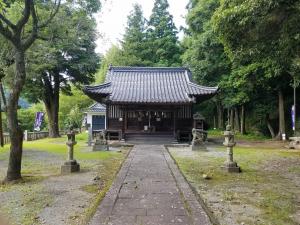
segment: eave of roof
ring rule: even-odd
[[[97,102],[93,104],[84,112],[87,113],[99,113],[106,112],[106,106]]]
[[[145,104],[143,103],[166,104],[183,104],[192,103],[195,101],[204,100],[213,96],[218,92],[218,87],[206,87],[193,83],[191,77],[191,72],[186,68],[149,67],[110,67],[110,68],[107,74],[106,83],[95,86],[86,86],[84,91],[88,96],[97,101],[100,102],[105,98],[115,103],[125,104],[130,103]]]

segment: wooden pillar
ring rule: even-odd
[[[125,114],[124,118],[125,122],[124,120],[125,124],[125,130],[129,129],[128,128],[128,112],[126,107],[124,107],[124,114]]]
[[[125,107],[122,107],[122,139],[125,139]]]
[[[175,107],[173,110],[173,134],[176,139],[177,122],[177,111]]]
[[[110,105],[108,104],[106,104],[106,114],[105,118],[106,120],[106,130],[110,129],[109,128],[109,115],[110,109],[109,111]]]

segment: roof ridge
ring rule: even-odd
[[[160,66],[156,67],[146,67],[130,66],[110,66],[109,70],[114,70],[112,71],[121,70],[128,70],[132,71],[137,70],[150,70],[148,71],[155,70],[173,70],[171,71],[175,70],[186,71],[186,70],[188,71],[190,70],[186,67],[158,67]]]

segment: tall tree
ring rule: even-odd
[[[218,39],[216,34],[213,29],[211,19],[212,15],[219,6],[219,0],[191,0],[188,6],[187,23],[188,27],[186,30],[186,35],[183,42],[183,46],[185,51],[182,57],[184,64],[192,70],[194,78],[203,85],[216,86],[221,84],[220,81],[225,77],[229,75],[231,71],[231,63],[224,51],[224,47]],[[224,101],[226,94],[226,88],[222,87],[222,92],[212,100],[216,106],[217,116],[218,120],[217,127],[221,129],[224,127],[223,109]]]
[[[128,66],[125,62],[123,55],[123,52],[121,48],[115,45],[114,45],[107,51],[106,55],[101,57],[101,66],[99,70],[97,72],[95,76],[96,76],[96,83],[103,83],[105,80],[107,71],[108,71],[110,65],[127,66]]]
[[[39,30],[47,26],[59,9],[60,1],[47,1],[40,4],[33,0],[15,1],[17,2],[7,1],[0,0],[0,33],[5,39],[9,41],[12,46],[14,54],[14,61],[15,69],[14,74],[11,78],[11,84],[7,102],[7,110],[8,128],[11,142],[9,162],[6,179],[8,181],[16,180],[21,178],[22,147],[23,139],[23,133],[18,121],[17,109],[18,107],[18,101],[26,79],[25,58],[25,53],[37,38]],[[43,17],[43,21],[39,20],[36,9],[39,7],[48,9]]]
[[[149,60],[158,66],[177,66],[181,64],[180,56],[182,52],[178,43],[177,30],[175,25],[173,21],[173,17],[168,11],[169,5],[167,0],[155,0],[154,7],[152,11],[148,25],[147,34],[147,44],[148,54]]]
[[[266,88],[267,87],[277,91],[278,98],[279,130],[278,135],[279,137],[286,132],[285,128],[284,101],[285,90],[291,79],[290,69],[295,59],[299,57],[299,52],[300,40],[299,36],[300,30],[300,2],[297,0],[279,1],[275,0],[255,0],[251,1],[231,0],[223,0],[220,7],[216,12],[214,16],[214,23],[221,40],[225,47],[226,51],[233,62],[242,66],[251,67],[253,71],[263,71],[263,76],[256,76],[258,77],[249,76],[255,83],[259,83]]]
[[[29,76],[26,84],[25,93],[26,97],[33,102],[42,101],[44,102],[48,118],[49,132],[50,137],[59,137],[59,123],[58,119],[59,105],[59,95],[60,91],[71,95],[70,83],[76,86],[91,83],[94,79],[94,74],[98,66],[99,58],[95,52],[96,30],[96,24],[94,20],[84,8],[74,8],[68,4],[63,4],[60,11],[48,29],[40,35],[44,38],[35,44],[29,53],[28,61],[29,67]]]
[[[122,55],[125,65],[130,66],[145,66],[153,64],[147,60],[148,54],[146,42],[145,38],[146,24],[146,20],[143,15],[143,12],[140,4],[135,4],[133,10],[128,17],[127,25],[125,33],[123,38],[122,45]]]

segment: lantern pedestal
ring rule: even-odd
[[[71,161],[66,161],[61,167],[61,174],[67,174],[75,172],[79,172],[80,170],[80,164],[78,164],[76,160],[69,160]]]
[[[240,167],[238,166],[236,162],[226,162],[224,166],[222,168],[228,172],[235,173],[240,173],[241,171]]]

